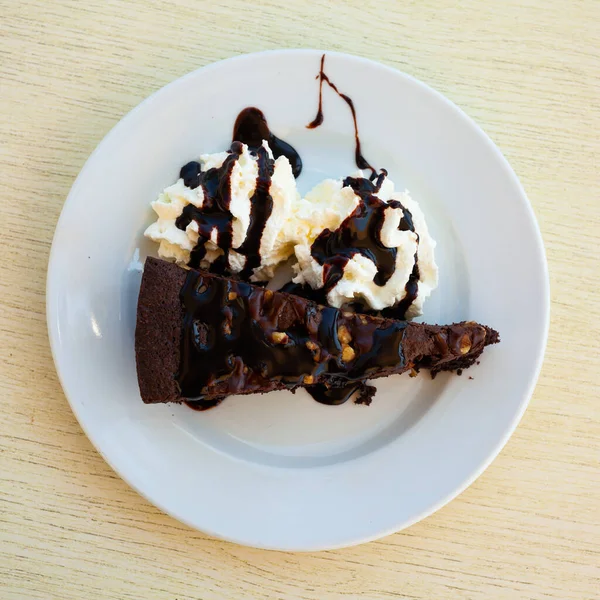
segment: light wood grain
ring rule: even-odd
[[[0,430],[0,598],[5,599],[194,599],[241,598],[332,599],[349,598],[590,599],[600,597],[600,477],[598,468],[600,429],[600,272],[598,244],[600,237],[600,82],[599,5],[596,0],[459,2],[436,0],[404,2],[360,1],[319,3],[297,0],[285,8],[277,1],[212,3],[193,1],[0,1],[1,204],[0,323],[2,424]],[[67,405],[52,364],[45,326],[45,275],[52,234],[68,189],[91,151],[121,116],[160,86],[204,64],[236,54],[278,47],[313,47],[351,52],[382,61],[420,78],[447,95],[482,125],[509,159],[529,194],[545,238],[552,283],[552,323],[545,365],[529,410],[502,454],[471,488],[428,520],[380,541],[346,550],[300,555],[253,550],[218,541],[186,528],[148,504],[115,475],[88,442]]]

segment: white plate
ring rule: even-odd
[[[471,318],[500,330],[502,344],[487,349],[479,365],[459,376],[396,376],[377,381],[379,392],[370,408],[349,403],[334,407],[317,404],[304,392],[228,398],[220,407],[200,414],[184,406],[145,406],[139,397],[134,360],[134,326],[140,273],[130,265],[137,247],[143,256],[156,250],[141,234],[152,218],[149,204],[163,188],[175,180],[181,165],[203,153],[227,149],[236,114],[247,105],[263,109],[275,134],[296,146],[306,168],[298,181],[302,194],[324,176],[339,177],[354,171],[352,119],[346,105],[330,89],[324,88],[324,125],[312,131],[305,127],[316,113],[320,52],[298,49],[241,56],[202,68],[166,86],[134,109],[105,138],[84,166],[63,208],[53,244],[48,273],[47,314],[52,351],[63,388],[83,429],[104,458],[127,482],[157,506],[192,527],[245,545],[286,550],[314,550],[352,545],[392,533],[426,517],[465,489],[488,465],[508,439],[524,411],[539,372],[547,336],[549,298],[547,268],[540,234],[530,205],[513,171],[488,137],[454,105],[427,86],[396,70],[353,56],[327,52],[326,73],[355,103],[365,157],[379,167],[386,167],[399,189],[406,187],[422,205],[437,245],[440,285],[425,306],[424,320],[443,323]]]

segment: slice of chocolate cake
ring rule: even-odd
[[[273,390],[306,387],[318,401],[334,404],[343,402],[355,391],[360,391],[359,400],[368,403],[373,390],[364,381],[410,370],[429,369],[434,376],[438,371],[464,369],[473,364],[486,346],[499,341],[498,332],[472,321],[443,326],[412,323],[348,312],[318,305],[311,301],[291,294],[275,292],[243,282],[195,270],[186,270],[174,264],[149,257],[146,262],[139,296],[135,340],[138,380],[143,401],[149,403],[193,401],[205,406],[214,405],[228,395],[269,392]]]

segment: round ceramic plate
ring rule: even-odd
[[[467,487],[501,450],[523,414],[540,369],[547,334],[549,299],[547,269],[541,237],[530,205],[513,171],[488,136],[451,102],[410,76],[371,61],[347,55],[327,53],[324,67],[331,80],[354,101],[364,154],[373,165],[386,168],[398,189],[408,188],[422,206],[437,245],[440,285],[424,306],[426,322],[480,321],[501,331],[502,343],[486,350],[479,364],[460,376],[395,376],[377,381],[378,393],[370,407],[350,403],[330,407],[315,402],[303,391],[229,398],[212,411],[196,412],[183,405],[143,405],[138,391],[134,354],[134,332],[141,263],[156,247],[143,239],[143,230],[153,220],[150,203],[163,188],[176,180],[180,166],[202,154],[227,149],[236,115],[247,105],[262,108],[274,133],[292,144],[303,157],[304,170],[298,181],[301,194],[326,177],[342,177],[354,171],[354,129],[348,106],[326,86],[323,92],[324,123],[318,129],[306,129],[317,110],[320,51],[272,51],[238,57],[202,68],[166,86],[134,109],[109,133],[89,159],[70,192],[56,230],[48,271],[47,314],[52,351],[61,382],[74,412],[89,438],[115,471],[154,504],[181,521],[210,534],[250,546],[290,550],[315,550],[358,544],[399,530],[434,512]]]

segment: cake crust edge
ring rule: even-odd
[[[138,300],[135,336],[135,350],[137,374],[142,400],[147,403],[181,402],[181,398],[176,376],[179,368],[183,313],[179,292],[185,281],[187,271],[177,268],[168,262],[149,258],[145,264]]]

